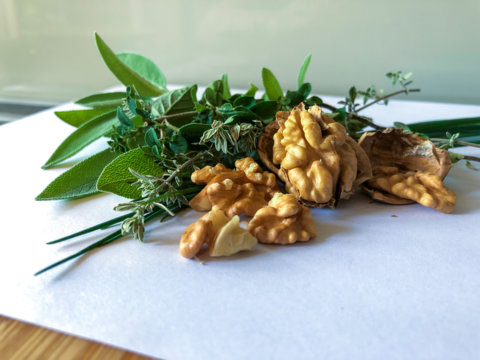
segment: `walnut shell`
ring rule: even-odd
[[[324,114],[319,106],[312,106],[306,112],[304,104],[300,104],[291,111],[281,111],[276,113],[276,120],[267,125],[257,144],[257,151],[264,165],[278,176],[285,184],[286,190],[297,198],[301,204],[310,207],[336,206],[340,199],[348,199],[359,185],[371,177],[371,167],[369,159],[361,147],[351,138],[347,135],[343,126]]]
[[[371,161],[373,172],[373,178],[362,185],[366,193],[375,200],[391,204],[406,204],[417,202],[443,212],[451,212],[455,203],[455,196],[453,192],[445,188],[441,182],[445,177],[451,167],[451,162],[447,151],[438,148],[429,140],[418,135],[405,133],[400,129],[389,128],[383,131],[372,132],[363,134],[358,144],[363,148]],[[416,190],[416,194],[407,194],[405,186]],[[425,196],[434,197],[433,201],[425,201]],[[433,186],[431,181],[435,181],[437,185]],[[408,178],[409,184],[406,184]]]

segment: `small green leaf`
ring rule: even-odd
[[[55,112],[56,116],[65,122],[75,127],[79,127],[88,121],[102,114],[115,110],[115,108],[103,108],[101,109],[75,110],[67,111],[59,111]]]
[[[476,171],[480,170],[474,166],[471,162],[467,160],[466,162],[466,166],[472,170]]]
[[[227,74],[223,74],[221,78],[221,79],[223,86],[223,91],[222,95],[224,99],[228,99],[231,97],[230,86],[229,88],[228,78]]]
[[[306,72],[309,66],[312,55],[310,54],[308,55],[307,55],[299,71],[298,77],[297,80],[297,85],[299,89],[304,83]]]
[[[162,173],[162,169],[155,161],[153,157],[148,155],[142,149],[137,148],[119,156],[105,167],[101,173],[96,184],[97,190],[101,191],[110,192],[127,198],[134,199],[141,197],[141,192],[138,187],[130,185],[138,179],[128,170],[131,169],[144,175],[158,175]]]
[[[80,99],[75,102],[75,104],[82,105],[88,107],[95,108],[93,109],[110,108],[120,106],[122,102],[125,97],[125,92],[113,92],[111,93],[104,93],[94,94]]]
[[[136,88],[140,95],[154,97],[167,92],[163,85],[165,81],[160,71],[152,61],[140,55],[134,54],[119,54],[123,59],[123,61],[114,53],[96,32],[95,37],[98,49],[105,63],[110,70],[117,78],[121,83],[127,86],[132,85]]]
[[[51,200],[74,199],[97,193],[96,184],[100,174],[107,164],[109,164],[117,155],[109,149],[106,149],[88,158],[77,164],[63,173],[50,183],[36,198],[36,200]]]
[[[186,152],[188,148],[188,144],[185,138],[182,136],[178,134],[174,134],[171,139],[171,141],[169,144],[170,149],[175,153],[184,153]]]
[[[401,129],[406,133],[412,133],[412,132],[408,125],[405,124],[401,122],[394,122],[393,124],[395,128]]]
[[[124,125],[128,127],[134,127],[134,125],[130,119],[123,111],[120,106],[119,108],[118,106],[116,114],[118,120]]]
[[[151,147],[156,146],[161,146],[161,145],[158,138],[156,133],[153,127],[150,127],[145,133],[145,143],[149,146]]]
[[[269,100],[273,100],[276,101],[280,99],[283,95],[283,92],[278,81],[274,75],[269,69],[263,67],[262,72],[262,79],[265,90],[266,95],[267,95]]]
[[[116,116],[116,111],[111,111],[94,118],[83,124],[65,139],[42,167],[45,169],[50,168],[56,165],[74,155],[91,143],[100,138],[107,135],[111,132],[114,125],[118,123]]]
[[[258,89],[254,84],[250,84],[250,86],[249,90],[246,91],[244,95],[247,96],[249,96],[254,97],[256,93],[258,90]]]

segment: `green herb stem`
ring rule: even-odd
[[[130,213],[117,217],[101,223],[85,229],[75,233],[69,235],[46,243],[49,244],[54,244],[68,240],[97,230],[102,230],[106,229],[111,226],[119,223],[126,219],[134,214],[135,213],[131,212]]]
[[[168,115],[164,115],[157,118],[152,121],[156,122],[160,122],[164,120],[168,120],[181,118],[191,116],[198,114],[198,112],[196,111],[186,111],[188,112],[183,112],[175,114]]]
[[[360,108],[356,109],[356,112],[359,112],[377,103],[392,97],[399,95],[403,93],[407,94],[413,92],[419,92],[422,90],[418,89],[404,89],[377,98],[371,102],[366,104]]]
[[[456,139],[458,140],[454,140],[454,143],[460,145],[465,146],[469,146],[473,147],[480,148],[480,145],[475,143],[467,142],[463,141]],[[437,138],[430,138],[431,141],[438,142],[449,142],[449,139]]]

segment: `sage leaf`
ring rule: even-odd
[[[185,112],[189,112],[195,110],[195,103],[192,94],[196,89],[196,85],[192,86],[170,91],[162,95],[155,100],[152,106],[152,112],[154,116],[173,115]],[[175,127],[180,127],[190,122],[192,117],[180,117],[173,119],[168,119],[168,122]]]
[[[118,123],[116,116],[116,111],[109,111],[90,120],[82,125],[66,138],[54,152],[44,165],[41,168],[47,169],[52,167],[71,157],[90,144],[103,136],[107,135],[111,132],[114,125]]]
[[[105,63],[110,70],[117,78],[121,83],[127,86],[133,85],[141,96],[145,96],[154,97],[162,94],[168,91],[160,84],[164,83],[160,79],[161,72],[152,61],[140,55],[135,54],[121,55],[124,61],[119,58],[96,32],[95,37],[98,49]],[[128,64],[124,62],[125,60]]]
[[[300,88],[304,83],[306,72],[309,66],[312,55],[310,54],[308,55],[307,55],[299,71],[297,82],[298,88]]]
[[[127,52],[122,53],[118,53],[117,56],[121,61],[151,83],[162,89],[166,89],[166,80],[163,74],[159,68],[149,59],[141,55],[133,53]]]
[[[75,165],[63,173],[51,182],[36,198],[36,200],[51,200],[74,199],[97,193],[97,189],[96,184],[100,174],[107,164],[111,162],[117,155],[109,149],[105,149]]]
[[[280,99],[283,95],[283,92],[278,81],[274,75],[269,69],[263,67],[262,72],[262,79],[265,90],[265,92],[268,98],[268,100],[272,100],[276,101]]]
[[[80,99],[74,102],[76,104],[96,109],[109,108],[116,107],[122,105],[123,100],[125,97],[125,92],[113,92],[111,93],[100,93],[91,95]]]
[[[132,121],[130,119],[124,112],[121,107],[118,107],[117,110],[116,114],[117,118],[124,126],[129,127],[134,127],[134,125]]]
[[[119,156],[105,167],[100,175],[96,184],[97,190],[116,194],[127,198],[134,199],[141,197],[141,192],[137,187],[131,185],[138,179],[130,172],[129,168],[144,175],[158,175],[162,173],[162,169],[155,161],[153,157],[145,153],[141,148],[137,148]]]
[[[82,125],[88,121],[100,115],[114,110],[114,108],[104,108],[100,109],[77,110],[65,111],[59,111],[55,112],[55,115],[62,120],[70,125],[75,126],[73,127],[78,127]]]

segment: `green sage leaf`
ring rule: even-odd
[[[274,75],[269,69],[263,67],[262,72],[262,79],[265,90],[265,92],[268,98],[268,100],[272,100],[276,101],[280,99],[283,95],[283,92],[280,85],[278,81]]]
[[[155,100],[152,106],[152,111],[155,116],[172,115],[195,110],[195,104],[192,95],[195,88],[196,90],[196,85],[192,86],[170,91],[162,95]],[[168,122],[175,127],[179,127],[188,123],[191,121],[191,117],[181,117],[174,119],[169,119]]]
[[[110,192],[127,198],[134,199],[141,197],[141,192],[137,187],[131,185],[138,179],[130,172],[129,168],[144,175],[158,175],[163,172],[152,156],[147,155],[142,149],[137,148],[119,156],[105,167],[101,173],[96,183],[96,187],[98,191]]]
[[[258,90],[258,89],[254,84],[250,84],[250,88],[246,91],[244,95],[247,96],[249,96],[254,97],[256,93]]]
[[[297,82],[298,88],[300,88],[304,83],[306,72],[309,66],[312,55],[310,54],[308,55],[307,55],[299,71]]]
[[[96,109],[109,108],[116,107],[122,105],[122,102],[125,97],[125,92],[113,92],[111,93],[100,93],[91,95],[80,99],[74,102],[76,104]]]
[[[162,94],[168,91],[164,87],[164,79],[161,81],[161,73],[152,61],[142,56],[135,54],[121,55],[124,61],[119,58],[96,32],[95,37],[98,49],[105,63],[110,70],[117,78],[121,83],[127,86],[132,85],[136,88],[140,95],[154,97]]]
[[[36,200],[51,200],[74,199],[97,193],[96,183],[101,173],[107,164],[111,162],[117,155],[109,149],[105,149],[75,165],[63,173],[50,183],[36,198]]]
[[[55,112],[56,116],[65,122],[75,127],[79,127],[90,120],[100,115],[111,111],[116,108],[103,108],[101,109],[75,110],[67,111],[59,111]]]
[[[91,143],[100,138],[107,135],[111,132],[114,125],[118,123],[116,116],[116,111],[109,111],[90,120],[82,125],[66,138],[54,152],[44,165],[41,167],[45,169],[50,168],[58,164],[74,155]]]

